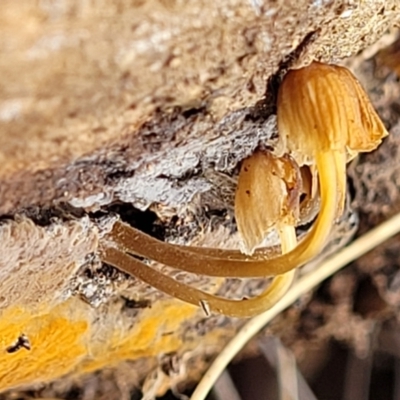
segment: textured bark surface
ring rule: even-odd
[[[225,171],[231,169],[268,135],[263,124],[270,113],[268,101],[260,110],[254,106],[265,97],[267,79],[278,71],[283,61],[297,50],[300,65],[314,58],[328,62],[338,62],[373,43],[398,20],[398,1],[368,1],[356,6],[344,1],[281,1],[249,2],[241,0],[220,3],[207,1],[133,1],[117,0],[113,2],[17,2],[5,0],[1,17],[0,70],[2,81],[0,88],[0,213],[12,214],[24,207],[70,201],[77,205],[106,204],[117,198],[147,204],[155,202],[176,206],[188,201],[198,192],[205,192],[211,188],[200,172],[209,168]],[[241,139],[237,147],[243,148],[239,154],[231,144],[235,133],[251,135],[251,140]]]
[[[389,70],[380,70],[373,55],[395,37],[389,31],[400,22],[400,7],[397,0],[345,1],[256,1],[234,0],[229,2],[163,0],[63,1],[3,0],[0,20],[0,214],[3,218],[0,233],[1,310],[0,343],[5,350],[23,333],[31,340],[32,350],[0,355],[0,390],[52,380],[71,373],[79,376],[130,359],[136,363],[122,366],[109,380],[122,380],[116,386],[127,393],[135,385],[142,385],[149,394],[162,393],[181,381],[196,381],[207,363],[209,355],[215,353],[242,322],[219,316],[205,318],[201,311],[169,298],[101,263],[96,256],[98,242],[116,215],[160,239],[218,247],[237,247],[238,239],[233,221],[233,199],[239,163],[259,146],[276,146],[275,96],[279,79],[289,67],[304,65],[314,59],[334,63],[347,63],[366,87],[392,135],[375,155],[366,155],[350,170],[355,196],[354,207],[360,210],[363,231],[393,211],[398,203],[397,153],[399,84]],[[292,343],[300,358],[305,348],[302,335],[354,338],[350,331],[334,333],[342,314],[327,307],[320,311],[318,299],[307,308],[307,298],[298,310],[276,322],[273,329]],[[263,285],[259,282],[217,281],[174,273],[177,278],[229,295],[250,295]],[[357,219],[351,208],[332,236],[331,252],[349,240],[354,231]],[[42,396],[63,395],[71,389],[72,380],[63,380]],[[381,292],[387,275],[375,276]],[[176,362],[180,365],[174,373],[164,366]],[[315,321],[322,312],[325,319],[322,329]],[[377,260],[373,271],[382,270]]]

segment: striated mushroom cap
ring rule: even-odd
[[[299,164],[311,164],[317,152],[333,150],[345,151],[349,160],[361,152],[367,152],[376,148],[388,133],[359,82],[349,70],[343,67],[314,62],[309,66],[288,72],[279,88],[277,109],[278,127],[284,145],[291,153]]]
[[[299,218],[299,199],[301,187],[301,176],[299,168],[290,156],[277,157],[268,152],[258,151],[244,161],[241,168],[235,199],[235,216],[239,232],[243,240],[246,253],[251,254],[256,246],[260,244],[269,230],[282,224],[295,226]]]

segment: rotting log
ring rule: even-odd
[[[183,364],[189,360],[205,358],[220,348],[242,322],[220,316],[206,318],[200,310],[169,298],[107,266],[102,266],[95,254],[99,241],[117,216],[161,239],[200,245],[238,247],[233,220],[233,195],[238,164],[261,144],[276,146],[275,106],[277,83],[288,67],[304,65],[314,59],[325,62],[348,63],[373,95],[375,81],[369,75],[372,68],[359,52],[376,43],[400,22],[400,6],[396,0],[363,2],[298,0],[294,1],[143,1],[51,2],[3,0],[0,23],[0,215],[4,217],[0,229],[1,258],[0,343],[4,350],[0,358],[0,390],[50,381],[71,374],[78,375],[134,359],[135,372],[130,384],[158,381],[157,394],[182,381],[196,380],[206,365],[198,362],[189,375],[179,371],[153,380],[148,371],[159,370],[172,355]],[[227,282],[219,288],[224,294],[242,296],[253,291],[259,283]],[[343,245],[355,231],[351,219],[345,218],[338,226],[332,242]],[[390,128],[399,130],[385,100],[371,96]],[[214,291],[222,282],[188,275],[186,281]],[[7,352],[25,334],[31,347]],[[358,170],[354,169],[355,188],[362,179]],[[357,206],[367,210],[360,197]]]

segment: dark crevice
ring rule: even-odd
[[[314,296],[313,294],[313,298],[317,299],[325,304],[333,305],[334,304],[334,300],[330,291],[331,280],[329,277],[328,279],[321,283],[321,284],[316,290]]]
[[[377,288],[374,284],[370,276],[366,276],[360,279],[359,279],[357,287],[354,294],[353,312],[360,315],[364,318],[368,318],[381,312],[387,308],[387,304],[382,298],[379,293]]]
[[[82,388],[77,387],[70,389],[70,390],[65,398],[65,400],[75,400],[79,398],[83,395],[84,392],[83,392]]]
[[[353,177],[349,175],[347,175],[347,195],[349,196],[350,204],[351,202],[352,204],[356,197],[356,188]]]
[[[123,310],[124,312],[124,309],[134,309],[151,308],[151,304],[150,300],[143,299],[139,300],[130,299],[124,296],[121,296],[122,300],[124,301]]]
[[[103,209],[100,213],[92,214],[89,216],[96,217],[100,217],[103,215],[117,214],[121,220],[133,227],[159,240],[164,241],[170,239],[179,239],[180,241],[187,242],[194,238],[200,231],[204,230],[206,225],[212,230],[222,226],[229,228],[233,232],[237,229],[234,220],[228,218],[229,211],[222,209],[217,209],[206,207],[202,208],[197,215],[189,212],[183,215],[173,215],[166,219],[160,219],[155,212],[150,210],[142,211],[137,209],[130,204],[126,203],[118,203]]]
[[[192,107],[185,110],[182,110],[182,116],[187,119],[188,119],[197,115],[205,112],[206,110],[206,106],[201,106],[199,107]]]
[[[320,33],[319,29],[308,33],[304,38],[301,43],[280,62],[276,73],[270,76],[267,81],[265,94],[263,99],[256,103],[254,107],[250,108],[246,119],[253,122],[264,121],[277,112],[277,100],[279,87],[283,78],[296,61],[298,60],[307,47],[317,39]]]
[[[122,179],[126,179],[130,178],[134,176],[134,171],[126,169],[116,169],[114,170],[108,174],[105,180],[106,185],[111,186],[116,182]]]
[[[141,211],[135,208],[131,205],[126,203],[118,203],[105,208],[101,211],[107,214],[111,213],[114,214],[118,214],[122,221],[127,223],[132,226],[160,240],[163,240],[165,236],[165,229],[158,219],[157,215],[153,212],[149,210]]]
[[[164,241],[168,239],[178,239],[184,242],[190,241],[194,237],[207,226],[213,230],[220,226],[225,226],[233,232],[236,230],[234,220],[227,209],[211,207],[205,203],[196,211],[192,210],[187,212],[182,215],[171,215],[167,218],[160,218],[155,212],[150,209],[143,211],[139,210],[129,203],[116,202],[101,208],[101,209],[95,212],[88,212],[82,208],[76,208],[67,203],[61,203],[51,207],[30,207],[23,210],[14,216],[8,215],[0,217],[0,221],[14,220],[22,217],[31,219],[37,225],[43,227],[49,226],[55,223],[61,223],[86,217],[90,219],[94,222],[100,222],[105,217],[116,215],[124,222],[137,229],[159,240]]]
[[[100,210],[95,212],[87,212],[82,208],[76,208],[67,203],[61,203],[52,207],[32,207],[22,210],[17,216],[31,219],[37,225],[43,227],[49,226],[53,223],[59,223],[82,218],[86,216],[93,220],[97,220],[114,214],[118,215],[121,220],[138,229],[162,241],[165,236],[165,228],[155,213],[149,210],[143,211],[137,209],[130,204],[126,203],[115,203],[104,207]],[[0,221],[12,220],[16,217],[9,215],[0,217]]]

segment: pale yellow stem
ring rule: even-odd
[[[320,253],[326,243],[337,216],[338,209],[341,209],[339,202],[343,201],[346,188],[345,153],[336,151],[328,151],[330,152],[320,153],[316,156],[316,163],[318,171],[321,202],[321,210],[316,222],[307,236],[294,251],[288,254],[288,256],[292,253],[299,253],[297,261],[301,266]]]
[[[204,400],[212,387],[222,372],[229,363],[253,336],[255,335],[273,319],[303,295],[316,288],[316,286],[350,263],[355,260],[393,236],[400,232],[400,213],[380,225],[376,227],[336,253],[328,259],[300,279],[276,305],[262,314],[255,317],[247,322],[236,335],[219,354],[205,374],[189,400]]]
[[[250,299],[234,300],[219,297],[202,291],[177,281],[152,268],[138,260],[114,248],[106,248],[103,254],[103,261],[141,280],[159,290],[169,295],[191,304],[198,306],[202,306],[203,310],[207,313],[215,312],[233,317],[250,317],[261,313],[270,308],[285,294],[292,284],[295,274],[295,270],[286,273],[286,274],[275,277],[269,287],[258,296]],[[287,251],[296,246],[296,236],[294,227],[286,226],[279,230],[282,246],[282,251]]]
[[[289,252],[295,248],[297,244],[297,240],[295,228],[293,226],[289,225],[283,225],[283,224],[278,227],[278,233],[280,238],[281,248],[282,254],[285,254]]]

